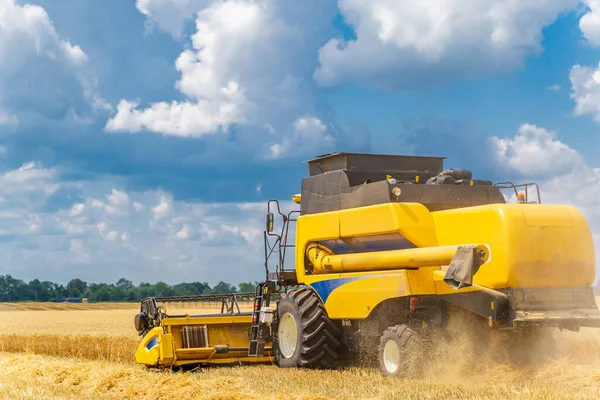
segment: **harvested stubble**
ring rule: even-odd
[[[570,398],[600,398],[600,330],[584,329],[578,333],[556,331],[558,358],[550,363],[524,368],[512,367],[488,354],[476,353],[468,335],[453,332],[454,342],[437,346],[435,362],[428,366],[425,376],[417,380],[392,380],[382,378],[377,370],[370,368],[354,368],[343,371],[316,371],[279,369],[273,366],[260,366],[205,368],[183,373],[149,371],[135,364],[133,355],[139,340],[133,326],[133,315],[138,311],[136,307],[129,310],[47,311],[0,312],[3,323],[0,327],[0,344],[4,349],[18,353],[0,353],[0,393],[2,398],[151,398],[166,397],[208,399],[330,399],[392,399],[431,398],[490,399],[533,398],[539,399]]]
[[[87,303],[48,302],[22,302],[14,303],[0,302],[0,311],[7,311],[54,310],[60,311],[61,310],[65,311],[70,310],[101,310],[124,309],[134,309],[139,308],[139,303],[120,303],[109,302]]]
[[[515,370],[507,367],[490,365],[488,369],[475,371],[459,380],[450,381],[433,376],[420,380],[396,380],[384,379],[373,369],[357,368],[341,372],[335,371],[316,371],[281,369],[271,366],[258,366],[213,368],[181,373],[146,371],[141,367],[130,364],[33,355],[0,353],[0,392],[3,398],[23,398],[130,399],[147,398],[208,399],[432,399],[442,398],[465,399],[502,399],[525,398],[548,399],[581,398],[600,398],[598,383],[600,372],[599,367],[581,366],[572,366],[566,369],[561,363],[545,366],[542,371],[533,369]]]

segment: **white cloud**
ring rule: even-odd
[[[149,18],[149,20],[156,24],[162,29],[171,33],[176,37],[180,37],[183,32],[183,25],[186,20],[197,11],[209,4],[212,0],[136,0],[136,6],[138,10]]]
[[[311,116],[305,116],[294,121],[293,125],[294,131],[294,135],[290,137],[285,137],[281,143],[274,144],[270,147],[271,153],[271,158],[279,158],[290,154],[299,155],[313,155],[317,150],[331,149],[335,141],[334,137],[327,133],[327,126],[318,118]]]
[[[114,282],[122,276],[135,281],[167,281],[171,283],[199,280],[215,283],[222,280],[234,283],[261,279],[263,262],[262,233],[264,222],[265,203],[198,203],[175,200],[170,193],[160,191],[128,192],[110,182],[65,182],[58,171],[43,168],[34,162],[17,169],[0,173],[0,232],[5,238],[0,244],[0,251],[5,255],[1,271],[26,280],[36,278],[62,282],[77,277],[90,281]],[[76,201],[65,199],[62,207],[49,207],[56,199],[47,198],[45,187],[49,185],[58,186],[58,194],[66,188],[77,188]],[[136,208],[136,212],[115,213],[111,207],[122,211]],[[284,209],[297,206],[283,201]]]
[[[200,137],[209,135],[215,143],[235,126],[236,143],[247,142],[257,147],[263,146],[268,150],[256,152],[262,159],[271,147],[273,153],[286,140],[291,141],[296,134],[292,124],[299,116],[315,113],[314,85],[311,76],[317,63],[317,50],[333,30],[331,22],[336,10],[334,0],[309,0],[301,2],[282,2],[274,0],[237,0],[225,1],[138,0],[137,8],[161,28],[177,35],[184,20],[195,19],[195,31],[191,36],[191,45],[183,50],[174,64],[181,76],[174,86],[185,96],[185,100],[157,102],[142,106],[139,100],[121,100],[115,115],[106,123],[105,130],[116,132],[137,132],[146,131],[169,135]],[[218,142],[224,147],[231,147],[235,144]]]
[[[529,0],[515,1],[493,0],[486,1],[472,0],[424,0],[416,2],[411,0],[340,0],[338,4],[341,13],[348,23],[355,28],[356,40],[344,42],[339,39],[332,39],[321,48],[319,58],[321,64],[315,73],[315,78],[321,85],[333,85],[345,82],[363,81],[387,88],[405,88],[458,78],[471,77],[475,74],[509,70],[519,67],[527,56],[541,52],[542,29],[553,22],[560,13],[576,6],[579,0]]]
[[[119,235],[119,232],[115,230],[111,231],[106,235],[106,240],[111,241],[115,241]]]
[[[106,228],[106,224],[105,222],[101,222],[97,224],[96,225],[99,233],[102,234],[105,232]]]
[[[127,193],[119,191],[113,188],[111,194],[107,195],[108,203],[105,207],[106,207],[106,211],[110,214],[123,214],[128,212],[128,206],[130,205],[131,201]]]
[[[9,40],[16,40],[17,36],[28,45],[33,44],[38,55],[54,60],[63,58],[70,63],[75,64],[80,64],[87,61],[87,57],[80,47],[60,38],[53,26],[47,13],[42,7],[29,4],[22,6],[18,5],[14,0],[2,0],[0,3],[0,19],[2,22],[2,29],[6,36],[3,37],[2,48],[5,51],[10,43]]]
[[[19,121],[16,115],[7,113],[0,110],[0,126],[10,126],[15,127],[18,125]]]
[[[153,214],[156,219],[161,219],[168,216],[172,213],[173,207],[171,198],[165,195],[161,195],[159,204],[152,208]]]
[[[597,69],[588,66],[574,65],[571,69],[570,74],[570,78],[572,89],[571,97],[575,103],[574,113],[579,116],[586,115],[590,115],[595,121],[600,123],[600,63]]]
[[[120,208],[128,206],[131,202],[129,196],[124,192],[114,189],[112,189],[112,193],[106,196],[112,206]]]
[[[582,0],[588,7],[587,12],[580,18],[579,25],[580,29],[587,40],[592,44],[596,46],[600,45],[600,1],[596,0]]]
[[[213,97],[212,101],[202,99],[195,102],[164,102],[154,103],[148,108],[140,110],[138,104],[122,100],[117,107],[117,114],[106,123],[106,130],[113,132],[139,132],[145,129],[152,132],[178,136],[199,136],[214,133],[220,130],[227,130],[231,124],[244,122],[243,104],[245,100],[242,94],[238,92],[234,84],[231,88],[224,88],[220,98]]]
[[[142,204],[138,202],[134,202],[133,206],[137,213],[138,212],[143,212],[141,211],[145,210],[145,206]]]
[[[30,4],[19,4],[12,0],[0,0],[0,87],[0,124],[28,124],[36,118],[67,119],[74,121],[85,121],[84,110],[86,102],[92,109],[107,107],[106,103],[96,92],[96,83],[86,69],[88,58],[85,52],[78,46],[61,37],[55,29],[51,20],[44,8]]]
[[[86,263],[90,261],[90,256],[87,251],[85,247],[82,239],[71,239],[70,242],[69,251],[74,254],[76,261]]]
[[[245,122],[247,110],[245,88],[252,85],[251,79],[263,72],[254,70],[257,64],[266,63],[254,54],[252,50],[259,50],[265,43],[273,40],[273,36],[283,32],[270,15],[270,11],[262,4],[246,1],[230,1],[221,3],[216,3],[198,13],[196,21],[196,32],[192,37],[192,48],[184,50],[177,59],[175,66],[181,73],[181,79],[176,83],[176,87],[191,100],[183,102],[166,102],[154,103],[148,108],[141,110],[137,109],[138,104],[123,100],[119,105],[117,115],[106,124],[107,131],[125,131],[138,132],[143,129],[160,133],[183,136],[198,136],[228,129],[230,125]],[[271,57],[277,57],[275,52],[269,51]],[[146,8],[153,2],[146,2]],[[268,62],[277,62],[275,58]]]
[[[33,192],[38,193],[46,197],[55,192],[58,188],[57,183],[53,180],[57,175],[57,170],[45,168],[34,162],[29,162],[24,164],[16,170],[7,171],[0,175],[0,191],[5,195],[17,196],[22,193],[27,192]]]
[[[555,85],[551,85],[547,87],[547,90],[552,91],[559,91],[561,90],[561,86],[557,84],[553,84]]]
[[[85,210],[85,204],[80,203],[76,203],[71,209],[71,211],[70,215],[73,216],[77,216],[83,214],[83,213]]]
[[[294,122],[294,127],[297,133],[308,139],[311,137],[320,137],[327,129],[323,122],[317,118],[313,117],[304,117],[300,118]]]
[[[518,133],[512,138],[505,138],[491,137],[492,142],[495,146],[496,156],[500,164],[511,168],[524,175],[535,176],[562,173],[584,165],[584,160],[578,152],[567,145],[556,139],[556,134],[545,129],[531,124],[524,124],[519,127]]]
[[[179,239],[184,240],[189,238],[190,236],[190,230],[189,226],[185,225],[184,225],[181,230],[176,233],[176,237]]]

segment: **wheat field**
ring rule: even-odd
[[[424,376],[415,380],[384,380],[374,368],[353,368],[342,371],[317,371],[280,369],[271,365],[203,368],[188,372],[154,371],[135,364],[134,355],[139,339],[133,325],[133,317],[138,310],[138,304],[32,304],[0,304],[0,392],[1,398],[98,399],[168,398],[189,399],[422,399],[426,398],[495,399],[532,398],[539,399],[600,398],[600,330],[584,329],[577,333],[555,331],[558,353],[557,359],[542,365],[518,368],[495,359],[491,354],[475,354],[466,337],[436,349],[436,361],[429,365]],[[218,311],[206,308],[205,312]]]

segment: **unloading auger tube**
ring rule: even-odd
[[[449,265],[460,247],[467,246],[475,247],[482,263],[486,262],[489,257],[488,247],[482,244],[423,247],[421,248],[346,254],[338,255],[325,246],[317,243],[312,243],[307,246],[306,254],[313,267],[311,271],[315,274],[323,274],[335,272],[350,272],[380,270],[390,270],[404,268],[417,268]]]

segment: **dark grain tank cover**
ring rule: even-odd
[[[389,174],[404,173],[409,173],[413,174],[422,173],[435,175],[442,172],[444,157],[430,157],[395,155],[370,154],[350,153],[333,153],[319,156],[314,159],[308,161],[309,167],[309,176],[313,176],[340,170],[355,171],[385,172]]]
[[[418,202],[426,206],[430,211],[434,211],[485,204],[506,202],[498,188],[493,186],[491,181],[472,180],[472,171],[465,169],[452,169],[444,170],[443,163],[444,157],[432,157],[347,153],[334,153],[320,156],[309,161],[309,176],[302,180],[302,193],[301,212],[311,214],[395,202]],[[396,197],[391,194],[395,186],[400,186],[401,196]]]

